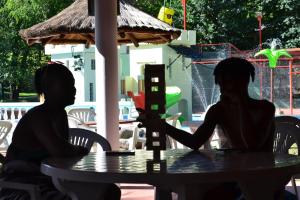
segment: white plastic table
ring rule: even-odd
[[[42,173],[51,176],[56,187],[63,192],[67,193],[74,199],[98,199],[101,194],[101,190],[99,190],[103,183],[145,183],[157,186],[166,186],[171,188],[178,192],[178,200],[187,200],[185,191],[187,184],[196,184],[203,185],[199,189],[204,191],[210,184],[223,182],[234,181],[238,182],[247,200],[273,200],[273,195],[278,188],[283,188],[294,174],[300,173],[300,157],[290,155],[267,153],[247,153],[236,151],[204,151],[194,152],[190,150],[182,149],[161,151],[161,157],[166,160],[166,168],[161,171],[151,171],[147,170],[147,159],[152,159],[152,151],[137,150],[134,155],[107,156],[105,152],[91,153],[81,158],[51,158],[43,162],[41,166]]]

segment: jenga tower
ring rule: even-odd
[[[150,65],[146,64],[145,67],[145,109],[147,121],[146,128],[146,144],[147,150],[153,150],[154,156],[154,160],[160,160],[160,150],[165,150],[166,148],[165,124],[165,120],[160,118],[160,115],[165,113],[165,102],[166,104],[165,95],[165,65]]]

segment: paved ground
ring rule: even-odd
[[[122,195],[121,200],[154,200],[154,189],[122,189]],[[286,190],[290,191],[290,192],[294,193],[294,189],[291,185],[291,183],[290,183],[286,186]],[[300,191],[300,180],[297,180],[297,186],[298,194]],[[177,200],[176,195],[173,195],[173,200]],[[300,198],[298,199],[300,200]]]
[[[154,200],[154,189],[122,189],[122,195],[121,200]]]

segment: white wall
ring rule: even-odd
[[[191,67],[185,68],[190,65],[191,61],[191,59],[180,56],[178,58],[178,55],[174,50],[167,46],[165,46],[163,52],[164,62],[166,65],[166,69],[165,73],[166,81],[167,86],[176,86],[180,88],[182,93],[182,99],[180,104],[182,105],[185,104],[184,108],[180,108],[179,104],[172,106],[168,112],[171,114],[174,114],[180,111],[186,120],[191,120],[192,110],[192,83],[190,78],[188,77],[191,77]]]
[[[92,48],[85,49],[84,54],[85,65],[84,70],[84,89],[85,87],[84,96],[84,100],[87,101],[96,101],[96,91],[95,74],[95,70],[92,69],[92,60],[95,60],[95,53],[94,47],[90,47]],[[90,91],[90,84],[92,84],[92,91]],[[92,94],[89,93],[92,92]]]
[[[90,83],[94,84],[93,92],[95,97],[96,86],[95,83],[95,71],[91,69],[91,60],[94,59],[94,46],[88,49],[85,48],[84,45],[46,45],[45,50],[46,54],[50,54],[53,60],[58,60],[66,64],[74,75],[75,81],[75,85],[77,89],[76,102],[90,101]],[[141,74],[141,67],[145,64],[164,64],[167,66],[175,60],[178,55],[175,51],[165,44],[159,45],[140,44],[140,47],[137,48],[132,45],[127,45],[130,47],[121,46],[119,49],[119,80],[124,76],[130,75],[132,77],[131,82],[133,86],[133,91],[137,93],[137,84],[138,78]],[[187,66],[191,63],[191,59],[180,56],[172,65],[170,68],[166,69],[166,83],[170,86],[178,86],[182,91],[182,97],[185,102],[186,100],[187,108],[187,113],[188,117],[187,120],[191,120],[192,108],[191,109],[192,103],[192,89],[191,80],[187,77],[191,75],[191,66],[185,71],[182,65]],[[189,46],[196,43],[196,31],[183,31],[179,39],[171,42],[174,44]],[[73,54],[79,54],[83,56],[85,67],[79,71],[74,71],[73,65],[74,60],[72,56],[71,50],[73,50]],[[182,112],[176,105],[170,111],[171,113]],[[120,93],[120,86],[119,88],[119,95]]]
[[[136,83],[134,85],[134,92],[137,92],[138,88],[137,87],[138,76],[141,75],[141,67],[142,67],[146,64],[163,64],[163,60],[162,47],[161,45],[141,45],[141,46],[137,48],[133,46],[130,46],[130,76],[133,77]]]
[[[186,120],[191,120],[192,112],[192,92],[191,71],[191,67],[186,66],[190,66],[191,62],[191,58],[185,58],[182,56],[178,57],[178,54],[171,48],[167,44],[157,45],[142,44],[137,48],[130,45],[130,75],[135,79],[136,83],[135,82],[134,92],[137,92],[137,84],[138,76],[141,75],[140,66],[144,64],[165,64],[166,68],[165,74],[167,86],[177,86],[181,89],[182,93],[182,100],[180,103],[181,106],[178,104],[171,107],[168,111],[170,114],[174,114],[178,112],[182,112]],[[179,45],[183,45],[188,46],[196,44],[196,31],[183,31],[179,39],[171,42],[172,44]],[[184,111],[180,109],[185,103]],[[173,63],[168,69],[166,67]],[[187,67],[186,69],[183,67]]]

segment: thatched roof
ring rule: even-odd
[[[67,8],[51,18],[41,23],[35,25],[27,29],[22,29],[19,33],[24,40],[30,45],[34,43],[51,44],[94,44],[94,24],[95,18],[92,16],[88,16],[88,9],[87,0],[77,0]],[[118,32],[117,39],[119,44],[133,43],[137,46],[139,42],[154,43],[165,43],[177,38],[180,36],[180,30],[172,27],[165,23],[137,9],[123,0],[120,0],[120,14],[117,19],[118,27]]]

